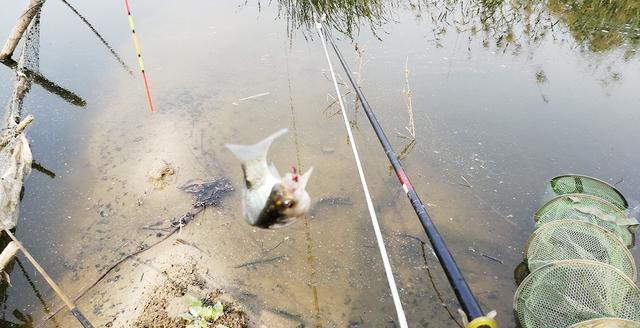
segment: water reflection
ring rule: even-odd
[[[139,227],[180,213],[180,209],[166,206],[186,201],[169,193],[145,194],[147,162],[162,157],[176,160],[181,179],[235,174],[219,144],[252,135],[245,127],[285,124],[295,103],[303,162],[324,166],[323,178],[313,185],[320,204],[312,214],[310,230],[302,225],[271,235],[257,233],[238,225],[236,198],[232,198],[224,215],[208,214],[182,233],[213,256],[201,265],[224,267],[212,271],[260,303],[255,308],[268,307],[310,326],[318,321],[382,326],[388,306],[385,302],[386,286],[378,282],[380,261],[362,205],[361,194],[348,175],[353,166],[340,121],[323,117],[319,112],[334,99],[322,103],[328,89],[318,71],[324,64],[315,47],[299,41],[288,56],[282,55],[289,41],[284,35],[286,10],[298,10],[298,2],[279,2],[281,22],[264,24],[277,14],[268,11],[257,25],[253,12],[230,15],[231,8],[209,2],[198,2],[196,13],[166,2],[140,24],[149,31],[150,49],[158,63],[166,63],[157,80],[164,92],[164,109],[151,119],[129,109],[140,105],[136,100],[137,83],[118,70],[99,63],[81,80],[96,81],[95,88],[108,96],[107,105],[80,88],[95,116],[77,123],[91,131],[91,139],[83,143],[69,145],[80,152],[76,161],[71,153],[55,155],[76,170],[69,173],[66,168],[43,159],[59,177],[55,180],[44,177],[32,185],[48,187],[51,195],[37,199],[29,218],[46,214],[58,220],[45,221],[41,230],[57,230],[66,247],[58,246],[54,234],[34,233],[42,242],[33,242],[48,253],[65,254],[63,285],[78,289],[122,254],[157,237]],[[346,13],[332,14],[339,30],[367,34],[372,27],[385,39],[385,50],[396,46],[395,39],[407,38],[412,44],[381,54],[378,45],[370,46],[371,69],[365,71],[367,94],[380,95],[375,101],[384,122],[402,132],[407,124],[402,92],[402,65],[409,52],[414,75],[418,145],[405,162],[431,200],[435,218],[444,220],[443,231],[479,296],[491,310],[499,304],[502,322],[510,314],[511,282],[507,270],[519,255],[508,246],[523,244],[511,231],[525,219],[527,201],[536,197],[508,181],[518,179],[523,186],[560,166],[551,161],[529,171],[527,167],[543,156],[535,151],[549,144],[534,138],[522,139],[516,130],[525,130],[527,137],[537,136],[522,123],[547,118],[542,110],[528,116],[501,104],[504,99],[483,99],[465,87],[470,83],[488,98],[504,86],[494,81],[518,81],[515,77],[503,75],[480,84],[472,74],[489,66],[484,62],[459,68],[465,81],[461,82],[454,73],[446,90],[435,83],[445,79],[437,64],[444,52],[431,51],[426,59],[413,54],[416,44],[425,44],[421,33],[430,28],[427,17],[435,13],[427,2],[397,1],[393,3],[365,2],[385,9],[365,9],[383,15],[379,17],[356,16],[345,4]],[[375,172],[375,166],[386,167],[377,144],[363,144],[363,148],[373,174],[372,185],[383,215],[398,233],[389,233],[393,260],[399,270],[412,322],[441,326],[454,326],[445,310],[457,307],[433,256],[423,242],[399,235],[419,229],[398,220],[412,216],[395,181]],[[457,32],[466,33],[493,49],[496,39],[479,25],[472,34],[470,21],[459,30],[447,24],[462,23],[454,7],[471,5],[471,1],[452,1],[437,24],[446,28],[448,46]],[[553,87],[563,84],[563,77],[555,67],[544,66],[523,73],[528,82],[535,82],[558,103],[562,100]],[[43,311],[15,265],[13,299],[5,313],[8,319],[21,297],[28,297],[37,310],[29,311],[40,323]],[[572,145],[564,140],[595,141],[571,128],[582,124],[586,132],[594,128],[580,115],[572,115],[571,120],[556,119],[558,125],[572,123],[553,145]],[[600,164],[568,152],[576,147],[565,146],[560,154],[544,149],[544,158],[572,157],[578,170]],[[484,24],[498,27],[501,2],[482,4]],[[404,15],[402,21],[412,33],[385,34],[384,29]],[[118,304],[111,298],[84,299],[81,307],[104,309],[102,304]],[[514,21],[513,35],[502,38],[502,46],[510,52],[522,31]],[[307,17],[286,29],[311,27],[310,8],[300,15]],[[130,49],[129,33],[112,42],[116,49]],[[281,157],[293,161],[293,142],[282,146]],[[98,314],[104,324],[121,310],[116,307]],[[492,233],[488,238],[457,227],[479,227]],[[272,95],[234,104],[237,99],[267,91]],[[531,108],[537,105],[523,92],[513,95]],[[614,172],[633,160],[602,164]],[[99,293],[110,294],[121,289],[103,283]],[[504,265],[480,256],[480,251],[504,260]],[[112,204],[113,210],[106,218],[99,204]],[[175,61],[185,50],[189,48],[189,61]],[[284,241],[263,258],[272,262],[250,264]],[[600,98],[589,94],[585,102],[601,104]],[[425,113],[431,113],[437,130],[431,128]],[[291,64],[290,82],[281,70]],[[456,102],[462,97],[445,91],[459,89],[465,101]],[[67,41],[47,49],[63,51]],[[55,68],[49,68],[46,76],[56,80]],[[25,220],[21,229],[40,224]],[[105,50],[98,42],[90,54]],[[131,287],[129,280],[121,279],[119,286]],[[316,258],[307,259],[309,244]],[[565,24],[555,19],[554,31]],[[442,299],[434,296],[434,288],[443,293]],[[412,15],[425,24],[412,24]],[[361,124],[363,134],[368,132],[367,122]],[[168,244],[178,250],[194,248]],[[398,94],[398,99],[391,99],[389,89]],[[244,250],[230,261],[226,256]],[[469,242],[478,252],[466,250]],[[392,101],[400,105],[392,113]],[[118,274],[134,271],[130,266]],[[470,12],[468,20],[479,19]],[[54,181],[68,181],[64,187]],[[317,284],[318,294],[310,289]],[[139,274],[133,285],[139,286]]]
[[[382,29],[383,25],[392,21],[393,11],[398,8],[400,2],[395,1],[375,0],[349,0],[345,1],[323,0],[316,0],[312,3],[325,17],[327,23],[333,28],[350,37],[358,33],[362,26],[368,26],[375,35]],[[300,30],[310,30],[314,29],[313,7],[310,1],[284,0],[278,1],[279,16],[287,19],[287,32],[291,35]]]
[[[522,0],[510,2],[502,0],[429,0],[425,12],[430,13],[432,22],[437,26],[434,30],[434,36],[437,42],[443,33],[452,27],[458,31],[469,31],[471,36],[483,37],[485,47],[490,47],[489,39],[493,40],[498,48],[506,49],[511,46],[516,53],[523,44],[536,45],[547,36],[557,39],[562,39],[567,31],[583,49],[598,52],[608,51],[620,47],[627,51],[625,55],[628,59],[634,55],[640,39],[640,6],[637,1],[626,0],[614,1],[589,0],[585,1],[571,0]]]
[[[606,1],[602,0],[518,0],[514,1],[494,0],[407,0],[403,1],[357,0],[344,1],[322,0],[313,0],[314,5],[325,15],[328,24],[348,37],[353,38],[363,26],[369,27],[379,38],[385,24],[395,22],[394,13],[398,8],[411,10],[417,19],[423,19],[426,15],[433,24],[433,41],[440,46],[445,33],[451,30],[458,32],[469,32],[469,38],[481,38],[486,48],[490,47],[492,43],[505,51],[509,49],[518,55],[523,45],[536,45],[547,36],[557,39],[563,39],[567,33],[585,50],[593,52],[604,52],[619,48],[624,49],[627,60],[634,56],[640,43],[640,2],[633,0]],[[313,28],[313,10],[309,0],[278,0],[279,16],[287,20],[287,31],[291,34],[300,29],[308,31]]]
[[[640,43],[640,2],[632,0],[607,1],[601,0],[549,0],[547,7],[550,13],[558,18],[569,27],[570,32],[575,39],[593,51],[607,51],[619,47],[627,48],[627,56],[632,56]]]
[[[86,107],[86,101],[72,91],[69,90],[48,79],[39,73],[25,68],[24,70],[24,74],[35,83],[39,85],[49,92],[76,106],[81,107]],[[18,67],[18,62],[10,58],[2,59],[1,58],[0,62],[12,70],[16,70]]]

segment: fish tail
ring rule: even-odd
[[[242,163],[247,162],[252,160],[261,159],[265,159],[270,146],[275,139],[288,132],[287,128],[283,128],[255,144],[251,145],[243,145],[227,144],[225,145]]]

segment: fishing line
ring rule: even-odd
[[[318,22],[317,17],[314,16],[315,25],[321,40],[326,57],[341,110],[348,136],[359,174],[360,179],[366,199],[368,209],[381,255],[386,276],[391,292],[398,319],[399,324],[401,328],[407,328],[408,326],[393,274],[389,259],[381,232],[379,224],[372,201],[368,188],[364,173],[350,125],[332,64],[328,51],[322,29],[322,24]]]
[[[310,274],[310,285],[312,290],[314,311],[315,327],[321,327],[320,320],[320,309],[317,288],[317,279],[316,258],[313,253],[313,249],[309,218],[305,214],[304,219],[304,230],[306,246],[307,263],[311,269]],[[286,66],[287,72],[288,86],[292,123],[292,127],[296,152],[296,156],[298,171],[302,172],[303,168],[301,163],[299,149],[299,142],[295,111],[293,103],[290,73],[289,66],[289,60],[287,60]]]
[[[330,61],[326,47],[325,38],[330,43],[354,90],[360,100],[365,113],[389,160],[405,193],[421,223],[426,234],[454,292],[462,308],[463,321],[470,320],[468,327],[498,327],[494,319],[496,312],[492,311],[484,315],[479,305],[443,239],[410,181],[389,141],[362,91],[355,81],[345,60],[331,36],[330,31],[321,29],[324,25],[316,20],[317,31],[325,33],[320,35],[329,63]],[[318,12],[312,2],[311,5],[317,16]],[[334,83],[337,87],[334,75]]]
[[[137,36],[135,30],[134,22],[132,17],[130,7],[128,1],[129,0],[125,0],[125,4],[128,16],[129,23],[132,33],[137,55],[139,64],[143,78],[146,92],[150,110],[153,114],[154,109],[147,78],[146,73],[144,69],[143,58],[142,60],[141,50]]]

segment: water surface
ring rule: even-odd
[[[123,6],[119,3],[74,4],[135,72],[131,76],[72,11],[62,2],[48,1],[42,12],[40,67],[43,75],[84,98],[86,106],[78,107],[36,85],[28,96],[24,111],[36,117],[28,132],[36,162],[54,175],[33,171],[27,180],[16,234],[70,294],[74,294],[120,257],[158,238],[143,226],[176,216],[189,208],[190,198],[175,187],[194,178],[229,177],[240,188],[240,166],[223,145],[228,142],[253,142],[284,126],[291,132],[275,144],[270,156],[282,171],[294,163],[315,169],[308,189],[314,199],[338,198],[349,201],[316,204],[307,220],[280,231],[259,231],[243,224],[237,191],[224,201],[224,207],[205,215],[180,235],[210,252],[202,267],[218,267],[219,281],[253,306],[285,311],[309,326],[392,326],[394,311],[344,126],[331,99],[334,95],[321,45],[310,22],[310,6],[295,2],[261,3],[195,1],[187,3],[135,1],[132,5],[157,113],[149,114]],[[409,71],[417,144],[402,162],[484,310],[497,309],[501,327],[512,327],[513,268],[522,260],[522,247],[533,229],[532,215],[539,206],[547,179],[567,172],[592,175],[615,184],[629,199],[637,198],[639,153],[632,150],[638,137],[640,65],[637,54],[640,10],[634,1],[599,2],[529,1],[506,3],[499,1],[362,1],[333,3],[328,14],[340,47],[361,80],[364,91],[397,151],[404,147],[407,122],[405,64]],[[389,174],[386,158],[362,112],[354,110],[353,93],[346,96],[358,146],[409,322],[414,326],[454,327],[443,303],[454,313],[457,304],[433,253],[419,241],[427,239],[394,176]],[[3,286],[3,319],[18,324],[21,313],[37,319],[59,302],[23,259],[10,270],[12,287]],[[110,304],[95,306],[110,285],[102,284],[78,304],[97,323],[109,322]],[[146,176],[153,164],[167,160],[178,172],[166,189],[155,191]],[[9,31],[24,4],[11,2],[1,11],[0,31]],[[0,96],[8,102],[13,86],[13,72],[0,69]],[[260,266],[235,268],[245,263],[264,258],[276,259]],[[354,50],[354,44],[365,51],[360,59]],[[240,99],[264,93],[268,95],[246,100]]]

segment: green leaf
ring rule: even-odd
[[[218,312],[220,316],[221,315],[222,315],[224,311],[224,308],[221,302],[219,300],[213,307],[217,314]]]
[[[196,309],[197,311],[197,316],[206,320],[211,320],[209,319],[215,315],[215,314],[212,307],[202,307]]]
[[[224,314],[224,307],[220,301],[212,306],[202,306],[202,302],[199,300],[195,300],[192,302],[193,306],[189,310],[189,311],[181,315],[182,318],[190,322],[190,324],[185,328],[208,328],[209,323],[215,322],[218,318]],[[218,328],[229,328],[222,325],[218,325],[222,327],[215,327]]]
[[[203,304],[201,300],[197,298],[194,298],[191,302],[191,307],[202,307]]]
[[[210,322],[213,322],[217,320],[224,313],[224,309],[222,304],[221,302],[217,302],[214,306],[209,306],[203,307],[196,309],[197,311],[197,316],[206,320]]]

